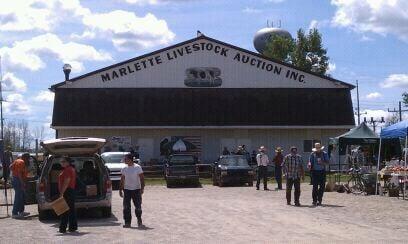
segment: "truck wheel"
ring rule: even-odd
[[[212,181],[213,186],[217,186],[218,184],[215,174],[214,176],[213,174]]]
[[[223,181],[222,177],[220,177],[218,183],[219,186],[222,187],[225,185]]]
[[[104,218],[110,218],[112,213],[112,211],[111,207],[103,207],[105,208],[101,208],[102,216]]]

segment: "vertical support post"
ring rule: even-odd
[[[376,175],[376,186],[375,195],[377,195],[378,189],[378,178],[379,168],[381,159],[381,155],[382,139],[380,135],[379,149],[378,154],[377,166]],[[380,134],[381,136],[381,133]]]
[[[399,101],[399,120],[401,123],[402,119],[402,103],[403,102]]]
[[[358,125],[360,125],[360,114],[361,116],[360,111],[359,95],[359,87],[358,80],[356,80],[357,96],[357,111],[358,121]]]

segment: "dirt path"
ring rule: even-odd
[[[408,201],[386,197],[372,196],[359,196],[335,193],[326,193],[323,207],[311,207],[311,189],[309,185],[303,183],[301,201],[302,207],[286,206],[285,191],[257,191],[253,188],[245,187],[231,187],[221,188],[210,186],[203,186],[203,188],[184,188],[168,189],[163,186],[155,186],[147,187],[143,202],[144,220],[147,230],[122,229],[121,199],[114,191],[113,210],[115,216],[109,219],[88,218],[79,220],[80,233],[62,236],[57,233],[57,221],[40,222],[35,216],[28,220],[0,219],[1,226],[0,230],[1,242],[13,240],[19,242],[31,241],[38,242],[51,241],[55,242],[68,241],[86,243],[93,243],[102,241],[113,242],[119,242],[138,241],[142,243],[163,242],[187,243],[196,242],[224,242],[237,243],[260,242],[305,241],[327,243],[327,241],[352,242],[408,242]],[[32,214],[36,215],[36,205],[28,206]],[[0,211],[0,217],[4,212],[2,207]]]

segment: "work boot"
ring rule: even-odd
[[[123,228],[130,228],[131,226],[131,224],[129,223],[125,223],[123,226]]]
[[[143,225],[141,217],[140,219],[139,217],[137,221],[138,223],[138,227],[142,227]]]

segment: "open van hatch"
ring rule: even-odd
[[[99,138],[75,137],[69,137],[67,138],[63,138],[43,141],[41,144],[42,147],[50,153],[56,155],[69,155],[88,154],[92,154],[97,152],[101,148],[105,145],[106,141],[105,139]]]

